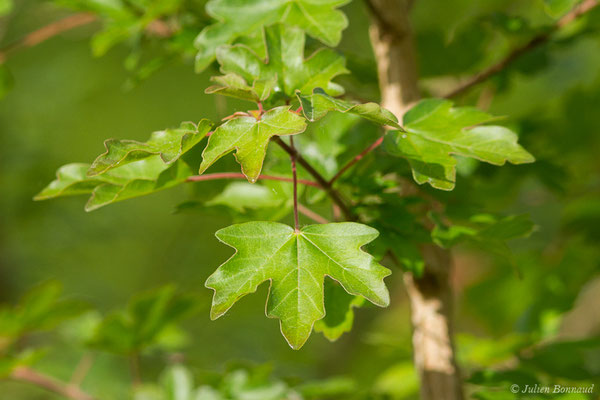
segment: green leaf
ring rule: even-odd
[[[600,377],[600,370],[597,363],[598,357],[600,353],[600,337],[593,334],[580,340],[555,341],[538,346],[529,354],[522,355],[522,361],[525,366],[532,366],[551,377],[555,378],[562,378],[573,381],[596,380]]]
[[[479,214],[471,217],[467,223],[445,226],[441,221],[435,220],[436,224],[431,233],[432,240],[441,247],[448,248],[464,242],[468,242],[493,253],[500,256],[505,257],[512,261],[512,253],[505,241],[522,237],[528,237],[534,230],[535,226],[528,215],[519,215],[503,217],[498,217],[488,214]]]
[[[11,307],[4,305],[0,308],[0,352],[2,349],[3,338],[16,338],[28,332],[45,330],[49,329],[66,320],[81,314],[87,309],[86,305],[77,301],[62,299],[62,285],[54,281],[50,281],[34,288],[27,292],[20,301],[18,305]]]
[[[87,173],[90,166],[86,164],[69,164],[62,167],[57,171],[57,179],[53,181],[38,194],[34,198],[34,200],[44,200],[58,197],[85,194],[92,194],[85,207],[85,211],[92,211],[109,204],[119,201],[148,194],[171,187],[184,182],[189,176],[193,175],[191,168],[184,162],[180,160],[169,166],[163,162],[158,154],[150,157],[109,170],[103,174],[89,177]]]
[[[105,143],[106,152],[98,157],[92,164],[87,173],[89,177],[102,174],[111,169],[133,162],[148,158],[154,155],[160,155],[160,157],[165,164],[172,164],[188,151],[202,140],[210,130],[212,126],[211,122],[205,119],[197,125],[190,122],[182,123],[180,127],[175,129],[168,129],[152,133],[150,139],[145,142],[141,142],[130,140],[124,140],[108,139]]]
[[[193,400],[194,398],[192,395],[194,384],[192,374],[189,369],[179,364],[171,366],[164,372],[161,381],[166,393],[166,397],[165,400]]]
[[[218,22],[205,28],[196,39],[195,44],[199,51],[196,60],[196,71],[204,70],[214,59],[216,50],[220,45],[233,43],[239,36],[254,35],[264,27],[280,22],[283,24],[300,28],[313,37],[330,46],[336,46],[341,38],[341,32],[348,24],[345,14],[335,9],[349,2],[349,0],[249,0],[245,1],[233,0],[210,0],[206,7],[207,12]]]
[[[544,0],[545,8],[547,13],[554,18],[558,18],[562,16],[568,12],[573,9],[576,4],[580,3],[581,0]]]
[[[491,121],[495,118],[486,113],[470,107],[453,108],[451,101],[439,99],[423,100],[405,114],[403,121],[406,132],[391,131],[386,134],[386,148],[390,154],[406,158],[411,166],[414,180],[421,185],[426,182],[437,189],[450,190],[454,189],[456,178],[456,160],[452,154],[473,158],[496,165],[502,165],[507,161],[516,164],[534,162],[534,157],[517,143],[518,136],[508,128],[497,126],[483,126],[472,128],[474,126]]]
[[[405,361],[391,366],[381,373],[374,384],[373,392],[385,398],[402,399],[416,398],[419,390],[419,380],[418,375],[412,362]]]
[[[87,310],[88,306],[81,302],[62,298],[62,287],[58,282],[50,281],[34,288],[27,292],[16,306],[0,305],[0,375],[10,372],[14,368],[34,360],[39,356],[39,352],[28,349],[19,354],[15,354],[15,343],[18,343],[20,338],[29,333],[49,330],[66,321],[76,317]]]
[[[215,389],[209,386],[205,385],[198,388],[195,400],[225,400],[225,398]]]
[[[11,0],[0,0],[0,17],[10,13],[13,7],[13,1]],[[0,96],[1,98],[1,94]]]
[[[292,348],[298,349],[306,342],[316,321],[325,316],[324,301],[324,279],[326,275],[339,282],[348,293],[361,296],[379,306],[388,306],[390,296],[382,280],[391,272],[375,262],[371,256],[359,249],[375,239],[378,234],[373,228],[355,223],[337,223],[307,226],[298,231],[286,225],[273,222],[250,222],[224,228],[216,233],[217,239],[237,250],[235,255],[216,270],[207,280],[206,286],[215,290],[210,317],[216,319],[225,313],[242,296],[255,292],[259,284],[269,280],[271,284],[266,311],[267,316],[279,318],[282,333]]]
[[[402,130],[395,115],[373,102],[362,104],[354,104],[329,96],[322,88],[315,88],[311,95],[303,95],[297,92],[297,97],[300,102],[304,114],[307,119],[311,121],[315,121],[324,117],[328,112],[333,111],[355,114],[363,118],[380,125],[393,127]]]
[[[354,313],[353,308],[362,306],[365,302],[363,297],[349,295],[340,284],[327,278],[324,286],[325,306],[326,314],[324,318],[316,322],[314,327],[315,331],[320,332],[330,341],[335,341],[343,334],[351,330],[354,322]]]
[[[206,203],[207,206],[224,205],[242,213],[248,210],[281,206],[284,200],[283,198],[267,186],[251,184],[244,182],[234,182],[226,187],[221,193]]]
[[[262,101],[268,98],[272,92],[283,92],[287,97],[292,97],[297,90],[303,93],[311,93],[316,87],[324,87],[328,92],[338,95],[343,93],[343,88],[331,80],[337,76],[349,72],[345,67],[345,59],[335,52],[329,49],[319,49],[306,59],[304,57],[305,35],[300,29],[278,24],[265,29],[265,36],[267,55],[265,59],[261,59],[255,52],[245,45],[223,46],[218,48],[216,55],[222,71],[225,75],[213,79],[218,85],[207,89],[207,93],[218,93],[252,101]]]
[[[359,388],[359,386],[355,380],[347,377],[340,376],[329,378],[324,380],[310,381],[295,388],[301,394],[303,399],[311,399],[315,400],[322,399],[344,399],[351,398]]]
[[[221,397],[210,396],[200,398],[203,400],[226,399],[269,400],[298,399],[298,394],[291,390],[285,382],[269,379],[269,377],[264,375],[266,373],[259,368],[255,370],[236,369],[225,376],[220,387]]]
[[[20,352],[15,355],[2,355],[0,352],[0,379],[7,377],[16,369],[20,367],[24,367],[32,365],[36,362],[42,357],[45,352],[41,350],[37,349],[27,349]]]
[[[121,354],[129,354],[140,351],[149,347],[160,347],[163,334],[173,327],[175,323],[195,313],[199,307],[196,297],[176,294],[172,286],[165,287],[134,297],[130,302],[125,310],[112,313],[107,316],[98,327],[94,336],[90,341],[90,345],[109,351]]]
[[[270,139],[274,136],[294,135],[303,132],[306,128],[306,123],[304,119],[290,110],[289,106],[281,106],[266,112],[259,121],[255,117],[243,116],[232,119],[217,128],[209,138],[208,144],[202,155],[203,159],[199,172],[201,174],[220,158],[233,150],[236,150],[236,160],[242,165],[242,171],[250,182],[255,182],[260,174]]]
[[[211,80],[217,84],[207,88],[204,93],[211,94],[219,94],[254,102],[259,102],[263,101],[269,97],[276,84],[276,80],[274,77],[264,80],[257,78],[252,81],[252,86],[249,86],[244,78],[235,74],[229,73],[222,76],[211,77]]]

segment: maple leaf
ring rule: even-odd
[[[476,126],[496,119],[496,117],[472,107],[453,108],[451,101],[440,99],[428,99],[420,102],[403,116],[403,125],[406,132],[391,131],[386,134],[386,149],[390,154],[406,158],[411,166],[415,181],[420,184],[427,182],[436,189],[449,190],[454,189],[456,178],[456,160],[452,154],[473,158],[496,165],[502,165],[507,161],[516,164],[534,162],[534,157],[517,143],[518,137],[513,131],[501,126]]]
[[[318,87],[326,89],[328,93],[339,95],[344,92],[343,87],[331,81],[337,76],[349,72],[345,67],[345,59],[330,49],[320,48],[305,60],[304,55],[305,36],[303,30],[278,24],[265,29],[265,39],[267,51],[267,57],[263,60],[251,49],[245,45],[223,46],[218,48],[216,55],[222,71],[225,75],[212,78],[217,85],[207,88],[206,93],[217,93],[252,101],[263,101],[275,92],[283,92],[289,99],[297,91],[308,94]]]
[[[230,120],[217,128],[209,138],[208,144],[202,155],[203,159],[199,169],[200,175],[207,170],[213,163],[226,154],[235,150],[236,160],[242,165],[242,171],[250,182],[255,182],[260,174],[269,141],[271,137],[297,134],[303,132],[306,128],[305,119],[290,110],[290,106],[283,106],[272,109],[264,114],[258,119],[248,116],[240,116]]]
[[[267,317],[279,318],[282,333],[292,348],[298,349],[306,342],[312,330],[314,323],[325,316],[324,299],[324,278],[328,276],[340,283],[347,293],[364,297],[376,305],[384,307],[389,304],[389,294],[382,279],[390,274],[389,270],[376,262],[373,257],[360,249],[378,236],[376,230],[365,225],[349,222],[306,226],[298,231],[287,225],[274,222],[250,222],[223,228],[216,233],[217,239],[236,249],[236,254],[218,268],[207,280],[206,286],[214,290],[211,318],[216,319],[225,313],[242,296],[256,291],[258,285],[268,280],[271,284],[266,309]]]
[[[158,154],[154,156],[120,166],[99,175],[88,176],[90,164],[75,163],[64,165],[57,172],[57,178],[35,196],[33,200],[44,200],[59,197],[87,194],[92,194],[85,207],[85,211],[91,211],[115,202],[145,195],[174,186],[181,183],[185,182],[186,178],[193,174],[191,168],[184,162],[180,160],[171,165],[165,164]]]
[[[131,140],[123,140],[109,139],[105,141],[106,152],[96,158],[87,172],[89,176],[99,175],[109,170],[126,164],[144,159],[158,154],[165,164],[171,164],[203,139],[210,130],[212,123],[208,120],[204,119],[197,125],[190,122],[183,122],[179,128],[154,132],[148,141],[142,142]]]
[[[321,88],[315,88],[311,95],[303,95],[299,92],[295,93],[302,107],[302,112],[309,121],[315,121],[324,117],[328,112],[333,111],[355,114],[363,118],[380,125],[393,127],[398,129],[402,129],[398,123],[397,119],[393,113],[377,104],[372,102],[361,104],[353,104],[343,100],[335,98],[329,95]]]
[[[214,59],[216,50],[220,45],[233,43],[238,37],[245,35],[255,35],[262,27],[274,24],[279,22],[283,24],[300,28],[309,35],[330,46],[336,46],[341,38],[341,31],[349,25],[346,16],[336,8],[346,5],[350,0],[212,0],[207,3],[206,8],[208,14],[218,21],[204,29],[195,40],[195,44],[199,51],[196,58],[196,71],[203,71]]]
[[[325,317],[315,323],[314,328],[315,332],[322,332],[325,337],[330,341],[335,341],[345,333],[351,331],[354,320],[354,308],[363,306],[365,300],[363,297],[350,295],[336,282],[328,278],[325,282],[325,305],[326,313]]]

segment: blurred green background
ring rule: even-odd
[[[359,310],[353,331],[332,344],[315,332],[301,351],[292,351],[280,335],[277,320],[264,319],[265,284],[256,295],[245,297],[221,319],[211,322],[208,317],[211,294],[203,282],[233,252],[214,238],[214,231],[231,223],[229,217],[206,213],[173,214],[176,205],[189,198],[191,187],[180,187],[85,213],[83,197],[33,203],[32,197],[52,179],[58,166],[74,161],[89,162],[103,151],[103,140],[110,137],[145,140],[150,132],[179,125],[180,121],[221,118],[214,96],[204,94],[211,71],[196,75],[191,63],[172,62],[132,89],[125,90],[128,73],[122,66],[129,49],[121,44],[101,58],[92,57],[88,38],[96,28],[93,24],[61,35],[15,54],[6,62],[14,77],[14,86],[0,104],[0,302],[13,302],[29,287],[52,278],[63,282],[67,296],[82,299],[105,311],[123,305],[132,294],[173,282],[182,290],[197,292],[206,308],[186,325],[192,338],[185,357],[197,369],[220,370],[234,359],[273,364],[276,376],[309,379],[345,375],[394,398],[413,398],[417,387],[411,361],[409,313],[399,270],[386,281],[392,293],[392,306],[385,310],[369,307]],[[452,203],[468,196],[477,212],[530,213],[538,228],[531,238],[512,242],[515,262],[524,277],[519,278],[510,264],[466,247],[455,250],[456,325],[459,351],[467,372],[506,359],[521,342],[589,338],[600,335],[600,303],[598,299],[600,263],[600,138],[600,35],[593,19],[586,31],[530,54],[496,79],[489,101],[477,92],[460,100],[466,104],[488,102],[491,113],[509,116],[507,124],[519,131],[522,143],[539,161],[531,166],[464,166],[455,192],[440,195]],[[418,0],[413,16],[425,93],[441,95],[456,82],[452,77],[477,71],[527,34],[527,30],[500,32],[501,15],[518,16],[535,27],[551,22],[538,1],[448,1]],[[11,15],[0,20],[1,43],[7,43],[66,14],[64,10],[46,2],[19,1]],[[341,47],[356,68],[372,68],[365,7],[358,0],[343,9],[351,19]],[[113,399],[129,382],[127,367],[117,356],[100,355],[85,386]],[[67,380],[82,350],[61,339],[42,360],[39,368]],[[14,382],[0,382],[1,399],[51,399],[50,395]],[[600,352],[598,346],[586,353],[586,382],[600,378]],[[153,379],[164,362],[148,357],[143,364],[143,376]],[[537,368],[559,368],[558,378],[563,355],[538,362]],[[375,85],[354,89],[376,99]],[[228,101],[228,114],[237,105]]]

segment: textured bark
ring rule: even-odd
[[[424,275],[418,279],[409,273],[405,274],[404,279],[411,304],[413,335],[414,361],[421,380],[421,399],[426,400],[463,400],[460,372],[456,363],[453,342],[452,317],[452,292],[449,281],[451,258],[449,252],[433,245],[423,246],[421,250],[426,266]],[[366,0],[374,18],[370,30],[371,39],[378,66],[378,72],[383,106],[400,117],[419,98],[417,66],[413,35],[409,23],[409,10],[412,4],[411,0]]]

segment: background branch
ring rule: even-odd
[[[418,277],[408,272],[403,275],[411,306],[411,318],[413,330],[412,340],[415,365],[421,381],[420,390],[422,400],[459,400],[463,399],[461,375],[456,360],[453,341],[452,310],[452,291],[449,280],[451,265],[451,257],[449,252],[432,244],[420,248],[425,264],[425,270],[422,276]],[[371,5],[389,20],[404,27],[405,35],[399,37],[388,31],[387,24],[383,24],[380,17],[374,15],[370,29],[371,40],[376,58],[383,107],[387,108],[400,118],[419,98],[418,79],[414,41],[409,22],[409,9],[412,3],[407,0],[370,0]]]
[[[85,13],[80,13],[71,15],[40,28],[28,34],[22,38],[5,47],[0,50],[0,63],[4,62],[10,55],[19,50],[25,48],[33,47],[61,33],[90,23],[96,20],[96,18],[93,14]]]
[[[62,33],[91,23],[99,19],[94,15],[89,13],[76,13],[49,24],[29,33],[16,41],[0,49],[0,63],[3,63],[10,56],[20,50],[33,47]],[[165,21],[159,19],[149,22],[145,28],[145,32],[158,37],[168,37],[173,35],[174,31]]]
[[[76,400],[94,400],[94,397],[84,392],[76,385],[72,385],[60,381],[54,378],[47,376],[27,367],[19,367],[12,372],[11,377],[14,380],[28,383],[42,388],[48,391],[62,396],[69,399]]]
[[[551,29],[532,38],[525,44],[513,50],[504,58],[497,63],[491,66],[470,78],[465,82],[444,96],[446,98],[451,98],[463,93],[475,86],[485,81],[503,70],[523,55],[535,49],[548,42],[557,31],[600,5],[600,2],[596,0],[586,0],[576,7],[570,12],[557,21],[557,23],[551,27]]]

